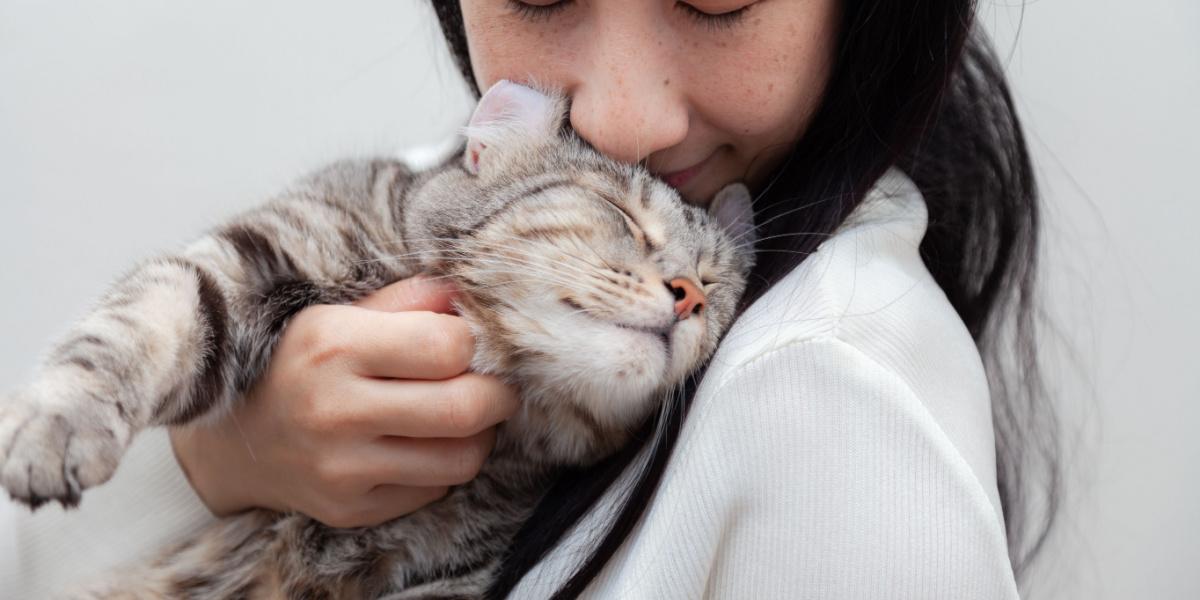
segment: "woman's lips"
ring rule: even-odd
[[[713,155],[710,154],[707,158],[687,168],[680,170],[661,174],[660,176],[667,184],[676,189],[680,189],[701,172]]]

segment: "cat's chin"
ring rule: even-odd
[[[609,324],[575,340],[576,352],[566,355],[558,354],[538,378],[589,415],[605,428],[624,429],[635,427],[659,407],[669,392],[668,383],[681,380],[697,366],[701,352],[700,344],[704,325],[698,320],[694,323],[682,323],[668,330],[645,329]]]
[[[475,370],[500,374],[520,384],[524,401],[540,405],[540,414],[553,417],[559,425],[574,423],[584,429],[594,426],[612,435],[633,429],[661,406],[673,382],[680,382],[700,364],[708,319],[698,316],[664,327],[641,326],[633,322],[614,322],[569,309],[554,301],[504,315],[507,327],[477,327]],[[470,304],[462,304],[463,313],[471,313],[474,307]],[[486,323],[478,315],[472,315],[473,323]]]

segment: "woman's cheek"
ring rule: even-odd
[[[814,0],[809,2],[760,3],[762,11],[750,21],[743,33],[726,42],[709,45],[697,58],[714,104],[723,108],[721,121],[730,132],[745,136],[765,136],[777,131],[797,138],[821,100],[831,72],[838,17],[837,3],[832,0]]]
[[[806,122],[821,94],[821,90],[807,90],[797,81],[790,82],[773,74],[764,76],[743,72],[735,76],[731,74],[716,85],[704,86],[707,90],[693,102],[710,124],[716,128],[738,138],[783,137],[794,138],[800,125]]]
[[[723,128],[738,135],[760,135],[779,128],[792,121],[803,121],[805,115],[812,112],[822,96],[828,74],[828,61],[823,53],[796,41],[768,36],[734,52],[708,52],[693,64],[694,83],[698,83],[692,101],[709,107],[710,120],[719,121]]]

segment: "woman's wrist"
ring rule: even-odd
[[[170,428],[169,434],[176,461],[195,494],[210,512],[216,516],[225,516],[260,506],[248,495],[249,485],[225,485],[238,478],[230,476],[229,470],[235,467],[237,461],[230,461],[221,455],[222,441],[213,438],[220,435],[220,428],[196,425]],[[219,468],[220,474],[213,471]]]

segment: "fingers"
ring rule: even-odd
[[[468,373],[443,381],[358,379],[343,404],[347,423],[368,434],[420,438],[461,438],[474,435],[511,417],[519,407],[517,392],[494,377],[472,373]]]
[[[371,310],[389,312],[414,311],[427,311],[441,313],[453,313],[452,300],[456,290],[449,281],[418,275],[389,285],[354,303],[355,306]]]
[[[454,291],[449,284],[415,277],[392,285],[354,305],[315,305],[300,311],[288,324],[268,368],[251,393],[252,398],[194,442],[175,445],[182,464],[193,454],[198,458],[188,471],[202,498],[226,493],[232,500],[222,505],[231,512],[254,506],[301,512],[332,526],[347,527],[374,524],[409,513],[445,495],[449,486],[461,484],[476,475],[495,442],[494,426],[518,410],[517,393],[493,377],[467,373],[475,343],[463,319],[449,314]]]
[[[435,438],[429,439],[389,437],[380,437],[357,455],[355,469],[362,480],[377,484],[398,484],[425,487],[454,486],[463,484],[473,479],[479,472],[495,444],[496,431],[494,427],[465,438]]]
[[[338,458],[324,455],[315,465],[317,480],[323,482],[322,489],[334,491],[332,495],[313,502],[305,513],[332,527],[355,527],[375,524],[407,514],[444,496],[450,487],[468,482],[478,474],[495,443],[495,429],[489,429],[467,438],[455,439],[414,439],[383,437]]]
[[[467,371],[474,353],[474,338],[464,319],[454,316],[425,312],[372,313],[369,321],[362,329],[360,338],[350,355],[360,374],[372,377],[435,380],[450,378]]]
[[[465,321],[461,317],[430,312],[379,312],[348,305],[317,305],[303,310],[291,324],[302,327],[302,334],[296,343],[308,357],[307,365],[320,369],[336,364],[339,370],[349,369],[359,376],[389,378],[439,380],[461,374],[469,367],[474,351],[474,339]]]

